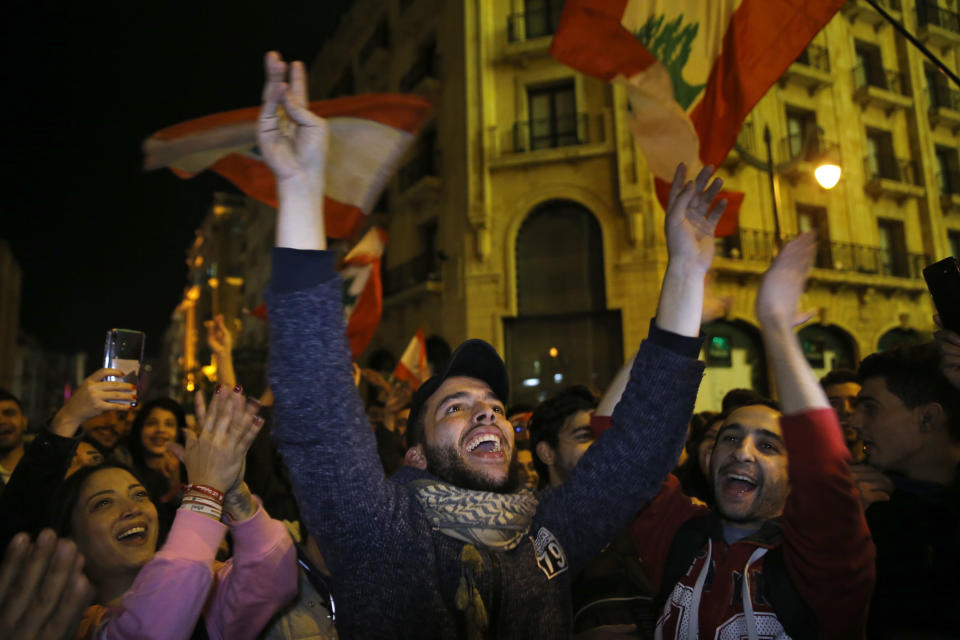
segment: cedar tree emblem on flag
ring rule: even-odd
[[[660,201],[665,207],[670,182],[677,165],[683,161],[694,176],[705,163],[718,167],[734,144],[746,115],[843,4],[845,0],[567,0],[551,49],[552,57],[583,73],[623,85],[630,100],[633,132],[654,176]],[[729,203],[715,235],[732,235],[743,193],[720,193]]]
[[[361,228],[398,164],[412,144],[430,110],[430,103],[420,97],[392,94],[372,94],[310,102],[311,111],[327,119],[330,131],[324,205],[327,237],[352,238]],[[273,174],[264,162],[257,145],[256,130],[260,107],[252,107],[212,115],[175,125],[157,132],[144,141],[145,169],[168,167],[181,178],[189,178],[206,169],[215,171],[233,183],[246,194],[271,206],[276,207],[276,184]]]

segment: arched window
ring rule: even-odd
[[[516,284],[518,317],[504,319],[507,359],[511,381],[512,402],[538,403],[555,392],[572,384],[585,384],[601,391],[612,379],[623,360],[621,319],[619,311],[606,311],[602,240],[600,226],[589,210],[571,201],[556,200],[545,203],[532,211],[520,229],[516,241]]]
[[[707,367],[697,400],[696,411],[708,410],[719,411],[724,395],[732,389],[743,388],[753,389],[764,395],[769,395],[769,387],[765,355],[758,330],[747,322],[719,320],[703,325],[702,332],[705,336],[703,354]]]
[[[854,339],[845,331],[838,327],[819,324],[814,324],[803,328],[798,333],[805,357],[817,376],[821,377],[830,371],[841,368],[850,369],[856,369],[857,364],[856,349]]]

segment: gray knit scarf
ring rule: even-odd
[[[419,479],[408,483],[435,529],[446,535],[464,542],[497,551],[508,551],[517,547],[529,529],[539,501],[533,493],[525,489],[516,493],[506,494],[465,489],[444,482],[428,479]]]

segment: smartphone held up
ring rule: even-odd
[[[118,369],[124,373],[123,377],[111,376],[105,380],[126,382],[137,386],[137,397],[140,391],[139,378],[144,355],[145,339],[145,333],[141,331],[114,328],[107,332],[105,345],[104,368]],[[120,404],[131,406],[131,401],[112,401]]]
[[[949,257],[928,266],[922,271],[932,297],[943,327],[953,332],[960,333],[960,263],[956,257]]]

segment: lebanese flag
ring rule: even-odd
[[[424,335],[422,329],[418,329],[416,333],[404,352],[393,373],[395,379],[408,381],[415,391],[422,382],[426,381],[431,375],[430,368],[428,362]]]
[[[633,120],[631,128],[654,176],[659,200],[666,207],[669,186],[678,163],[685,162],[690,176],[696,175],[705,163],[718,167],[734,144],[744,120],[753,107],[837,11],[846,0],[567,0],[550,52],[555,59],[583,73],[623,85],[630,99]],[[724,192],[729,204],[717,228],[717,237],[734,233],[744,193]]]
[[[361,228],[400,161],[413,143],[430,110],[430,102],[419,97],[394,94],[370,94],[309,103],[311,111],[327,119],[330,131],[324,204],[326,235],[332,238],[352,238]],[[182,178],[190,178],[206,169],[217,172],[250,196],[273,207],[277,206],[276,185],[274,175],[264,162],[257,145],[256,130],[260,106],[209,115],[157,131],[144,142],[144,166],[146,170],[167,167]]]
[[[355,360],[366,348],[373,336],[381,318],[382,302],[381,259],[387,239],[386,232],[373,226],[350,251],[345,257],[340,272],[343,283],[344,309],[346,324],[346,334]]]

